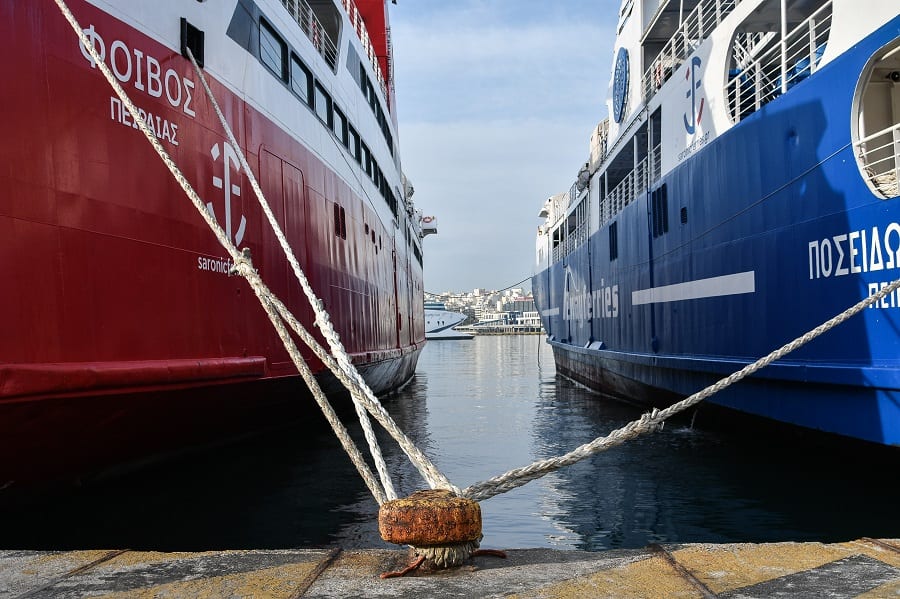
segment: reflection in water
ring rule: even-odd
[[[669,421],[661,432],[634,440],[483,503],[485,547],[636,548],[651,542],[701,542],[821,540],[900,536],[900,526],[889,490],[897,482],[895,451],[866,456],[829,447],[810,446],[807,441],[691,429],[689,421]],[[169,550],[332,546],[350,547],[386,547],[377,533],[377,506],[329,430],[299,426],[239,444],[197,454],[56,496],[39,498],[25,506],[0,505],[0,548],[58,549],[112,547]],[[463,487],[536,460],[559,455],[629,422],[641,414],[636,408],[607,400],[555,375],[551,351],[540,336],[501,336],[429,343],[423,352],[416,377],[405,389],[383,401],[400,426],[455,484]],[[420,476],[382,430],[378,436],[399,493],[408,494],[423,486]]]

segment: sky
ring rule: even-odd
[[[424,238],[424,277],[426,292],[470,291],[476,288],[501,289],[532,276],[539,209],[549,196],[569,190],[580,167],[588,159],[590,132],[608,114],[605,105],[612,63],[612,53],[619,0],[398,0],[397,5],[389,4],[402,167],[415,188],[414,201],[418,209],[436,219],[438,234]],[[529,280],[519,286],[530,289]]]

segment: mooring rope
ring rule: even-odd
[[[463,496],[478,501],[486,499],[520,486],[560,468],[574,463],[645,433],[655,431],[668,418],[691,407],[781,358],[828,331],[900,288],[900,279],[897,279],[871,296],[867,297],[838,315],[747,366],[692,395],[662,410],[655,409],[642,415],[639,419],[581,446],[570,452],[559,457],[537,461],[527,466],[511,470],[506,473],[467,487],[463,491]]]
[[[187,53],[189,58],[219,121],[223,128],[234,150],[264,213],[277,238],[283,252],[314,311],[316,324],[329,344],[341,371],[345,373],[356,372],[351,361],[330,321],[330,316],[313,290],[269,205],[255,176],[250,168],[245,156],[222,112],[208,83],[191,50],[188,46]],[[399,497],[394,488],[371,424],[357,393],[351,393],[352,401],[372,455],[388,500]],[[358,389],[355,385],[347,386],[348,390]]]
[[[396,441],[432,488],[443,488],[459,491],[457,487],[451,483],[399,428],[377,399],[375,395],[354,366],[331,322],[330,316],[302,270],[250,167],[205,78],[189,47],[188,55],[220,122],[237,154],[259,203],[279,242],[281,248],[316,315],[315,323],[329,344],[333,359],[326,364],[336,364],[338,368],[331,368],[333,373],[342,381],[351,394],[361,422],[368,422],[361,410],[365,407]],[[368,438],[371,433],[370,445],[378,446],[370,427],[363,425]],[[312,349],[319,344],[310,336],[308,341],[304,340]],[[384,467],[384,477],[390,480],[382,459],[379,468]],[[282,303],[281,315],[290,314]],[[380,451],[374,450],[372,455],[380,456]],[[392,497],[396,499],[396,493],[389,493]],[[293,319],[299,327],[299,321]]]
[[[198,75],[263,209],[295,274],[316,313],[316,323],[335,355],[329,354],[300,323],[264,283],[248,257],[235,247],[153,133],[139,116],[138,110],[99,55],[63,0],[54,0],[83,45],[132,116],[138,126],[233,261],[232,269],[248,281],[327,420],[378,503],[382,504],[391,495],[396,497],[379,448],[372,451],[381,478],[387,481],[382,488],[332,408],[285,326],[285,321],[349,390],[361,422],[369,422],[362,409],[372,415],[393,437],[432,488],[444,488],[474,501],[481,501],[516,488],[556,470],[621,444],[640,435],[657,430],[666,419],[697,404],[707,398],[765,367],[840,324],[900,288],[898,279],[829,320],[753,363],[663,410],[654,409],[628,424],[556,458],[541,460],[472,485],[462,490],[452,484],[397,426],[353,365],[338,336],[322,303],[316,296],[298,263],[209,87],[201,70],[189,50],[189,57]],[[362,425],[371,448],[378,445],[370,426]]]
[[[132,116],[134,121],[155,150],[222,246],[229,254],[233,263],[233,269],[244,277],[250,284],[285,346],[292,360],[311,391],[316,401],[357,470],[379,504],[387,500],[385,493],[372,473],[348,432],[337,416],[286,330],[272,304],[266,299],[271,295],[247,257],[232,244],[228,236],[212,216],[199,196],[144,121],[139,116],[139,111],[102,59],[63,0],[54,0],[85,48]]]
[[[399,428],[354,367],[338,336],[322,303],[315,295],[279,226],[245,157],[215,99],[196,60],[188,48],[189,57],[194,67],[261,206],[293,270],[316,314],[316,324],[332,348],[335,357],[330,356],[293,316],[288,319],[293,329],[347,388],[351,394],[385,490],[372,493],[380,504],[396,495],[375,437],[360,405],[373,416],[398,443],[431,488],[444,488],[459,493],[459,488],[451,483]],[[374,487],[371,473],[358,451],[311,374],[301,355],[279,321],[290,313],[286,308],[265,285],[250,262],[231,242],[161,144],[138,115],[137,109],[98,54],[63,0],[54,0],[109,83],[133,116],[139,127],[215,235],[220,244],[229,252],[233,262],[232,270],[248,280],[277,331],[294,363],[312,389],[317,402],[370,489]],[[268,305],[279,306],[275,312],[269,312]]]

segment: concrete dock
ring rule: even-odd
[[[641,549],[591,552],[526,549],[509,550],[506,558],[478,556],[457,569],[382,580],[379,574],[406,566],[409,555],[405,549],[346,551],[321,549],[223,551],[196,553],[165,553],[127,550],[45,551],[0,551],[0,598],[250,597],[283,598],[296,597],[336,598],[355,597],[413,598],[432,597],[516,597],[520,598],[631,597],[816,597],[862,597],[867,598],[900,597],[900,539],[861,539],[842,543],[698,544],[651,546]]]

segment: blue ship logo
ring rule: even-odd
[[[701,85],[698,72],[702,62],[700,58],[694,57],[691,61],[690,68],[686,71],[685,78],[691,82],[685,97],[691,100],[691,107],[690,116],[684,113],[683,117],[685,128],[688,134],[694,135],[697,125],[699,125],[702,116],[705,98],[700,98],[698,103],[698,90]]]

